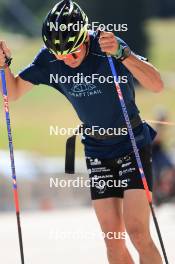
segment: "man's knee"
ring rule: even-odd
[[[152,243],[151,235],[150,234],[149,230],[144,229],[141,223],[134,223],[134,224],[127,227],[127,232],[131,240],[136,248],[140,253],[145,251],[145,248],[148,248]]]
[[[112,263],[114,262],[112,261],[117,261],[125,259],[126,251],[126,246],[124,241],[116,241],[113,239],[114,240],[105,239],[107,251],[108,258],[111,264]]]

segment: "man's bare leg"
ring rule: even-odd
[[[93,201],[93,205],[95,209],[96,214],[102,230],[106,235],[109,232],[116,232],[116,234],[120,234],[125,231],[125,229],[122,212],[122,199],[116,198],[105,198],[107,199],[103,199],[95,200]],[[109,264],[134,264],[133,260],[132,259],[126,246],[125,241],[124,239],[111,239],[105,238],[106,247],[107,249],[107,253]]]
[[[149,225],[150,214],[150,210],[146,195],[144,190],[139,190],[135,189],[133,190],[128,190],[124,192],[123,210],[124,218],[126,229],[129,235],[131,240],[138,252],[140,257],[140,263],[143,264],[148,264],[152,263],[157,264],[163,264],[160,254],[151,237]]]

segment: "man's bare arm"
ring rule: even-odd
[[[145,61],[140,60],[136,55],[132,53],[129,57],[122,62],[125,66],[139,82],[143,87],[154,92],[159,92],[163,90],[164,85],[160,75],[157,69],[151,64]],[[101,32],[99,42],[102,51],[112,55],[115,55],[117,50],[118,50],[119,44],[118,40],[112,32]]]
[[[31,90],[33,86],[34,85],[29,82],[25,81],[18,76],[16,78],[10,70],[11,69],[7,68],[5,70],[6,81],[7,87],[8,97],[10,101],[14,101],[21,97],[22,96],[27,92]],[[2,85],[0,81],[0,87],[2,90]]]
[[[135,54],[131,54],[128,58],[123,61],[123,63],[125,66],[133,75],[139,82],[143,87],[150,90],[155,92],[159,92],[162,91],[164,85],[160,75],[157,69],[151,64],[145,61],[140,60]]]
[[[29,82],[25,81],[18,76],[15,77],[14,75],[9,68],[10,67],[6,67],[5,63],[6,59],[6,57],[10,58],[11,57],[11,53],[5,42],[6,41],[0,41],[0,67],[4,68],[5,72],[6,81],[9,100],[13,101],[18,99],[19,98],[27,92],[32,89],[33,86],[34,85]],[[2,91],[2,84],[0,80],[0,88]]]

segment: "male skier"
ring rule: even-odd
[[[151,145],[156,133],[147,123],[141,121],[138,108],[135,103],[135,98],[133,80],[133,75],[143,87],[154,92],[160,92],[163,88],[163,83],[157,70],[143,58],[134,54],[125,42],[110,32],[101,32],[100,36],[95,32],[87,30],[88,19],[85,13],[75,2],[67,1],[61,1],[49,12],[43,24],[42,34],[45,45],[39,52],[32,63],[15,77],[9,68],[10,64],[11,53],[5,42],[1,40],[0,57],[0,66],[5,69],[9,100],[16,100],[32,89],[33,85],[46,84],[58,90],[70,101],[81,120],[87,128],[95,127],[106,129],[122,129],[126,127],[119,100],[115,88],[114,82],[105,82],[101,83],[96,79],[93,83],[51,82],[51,76],[75,76],[79,73],[83,73],[83,76],[92,76],[94,73],[107,78],[111,73],[106,54],[111,54],[117,71],[118,75],[127,77],[127,81],[120,84],[131,122],[147,180],[150,192],[152,192],[152,178]],[[128,134],[110,135],[101,135],[98,131],[89,135],[84,134],[82,140],[85,147],[85,153],[87,166],[91,183],[95,180],[96,184],[91,187],[92,203],[102,230],[105,234],[121,233],[126,230],[139,255],[141,264],[162,264],[162,259],[151,237],[149,226],[150,210]],[[108,260],[110,264],[129,264],[134,263],[123,239],[115,239],[115,236],[110,238],[106,236],[105,241],[107,249]],[[82,23],[80,30],[74,30],[72,26],[78,22]],[[100,189],[99,182],[102,178],[107,185]],[[64,26],[56,30],[52,23]],[[107,184],[112,179],[113,186]],[[123,184],[114,185],[116,181]]]

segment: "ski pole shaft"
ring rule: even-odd
[[[9,145],[10,156],[11,164],[11,168],[13,184],[14,203],[15,205],[17,222],[18,232],[19,242],[21,261],[21,263],[24,264],[24,257],[23,246],[22,233],[20,220],[20,216],[19,201],[17,185],[16,176],[15,163],[14,158],[14,154],[12,137],[10,120],[9,107],[7,90],[6,83],[5,75],[5,71],[2,69],[0,69],[0,73],[2,85],[2,89],[4,105],[4,110],[5,112],[7,129]]]
[[[142,181],[146,194],[151,211],[153,219],[158,236],[162,251],[164,258],[166,264],[169,264],[165,248],[163,241],[158,223],[154,210],[152,203],[152,197],[149,191],[148,185],[147,182],[143,168],[139,152],[137,146],[133,131],[129,117],[125,102],[123,96],[122,91],[118,82],[118,75],[114,65],[112,57],[109,55],[107,55],[107,56],[111,71],[114,77],[116,89],[123,114],[128,130],[129,135],[137,163]]]

